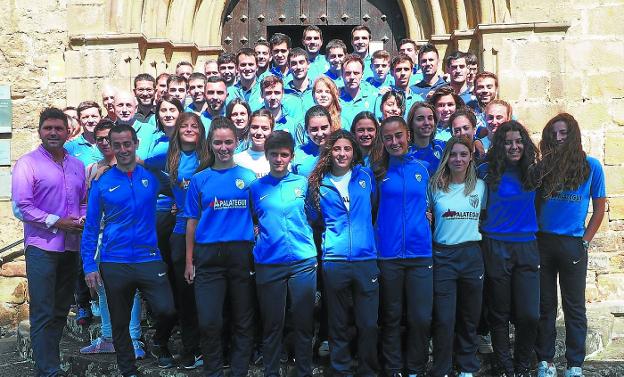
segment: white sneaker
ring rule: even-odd
[[[582,368],[580,367],[572,367],[567,369],[566,370],[564,376],[567,377],[583,377]]]
[[[469,372],[462,372],[457,376],[460,377],[473,377],[473,373]]]
[[[553,363],[550,364],[546,361],[540,361],[538,365],[537,373],[537,377],[556,377],[557,375],[556,369]]]

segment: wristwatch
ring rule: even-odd
[[[588,250],[590,246],[590,241],[582,240],[583,248],[584,246],[585,251],[589,251]]]

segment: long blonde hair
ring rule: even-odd
[[[329,89],[332,99],[331,103],[327,109],[329,111],[331,119],[332,131],[333,132],[341,129],[341,107],[339,101],[339,92],[337,87],[334,82],[330,78],[325,75],[321,75],[314,81],[313,88],[313,96],[318,84],[323,82]]]
[[[473,192],[476,186],[477,180],[477,175],[473,156],[474,154],[474,150],[473,141],[466,137],[452,137],[447,143],[440,163],[436,171],[430,181],[430,190],[433,194],[438,190],[445,192],[449,192],[450,179],[451,173],[448,166],[448,162],[452,150],[455,145],[460,144],[466,146],[470,154],[470,161],[467,168],[465,180],[464,195],[466,196]]]

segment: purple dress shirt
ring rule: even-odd
[[[53,226],[59,218],[71,216],[80,218],[85,216],[87,192],[85,181],[85,169],[83,163],[66,153],[62,163],[55,162],[52,156],[41,144],[37,149],[21,157],[14,166],[12,176],[12,199],[13,209],[16,217],[23,221],[24,227],[24,247],[31,245],[50,252],[79,251],[81,234],[66,232]]]

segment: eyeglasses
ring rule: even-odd
[[[103,142],[109,143],[108,137],[97,137],[95,139],[97,144],[98,143],[105,143]]]

